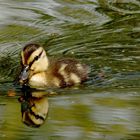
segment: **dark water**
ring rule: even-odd
[[[140,140],[140,75],[140,0],[85,0],[33,0],[35,1],[27,0],[23,1],[11,0],[1,0],[0,3],[0,85],[0,140],[19,140],[29,139],[34,140],[38,139],[43,140],[117,140]],[[42,126],[38,128],[29,127],[22,122],[21,107],[24,102],[19,102],[19,98],[24,95],[19,88],[13,85],[13,80],[18,72],[18,68],[20,60],[20,52],[24,45],[30,42],[36,42],[42,44],[50,56],[72,57],[88,64],[91,68],[90,80],[83,85],[77,88],[55,89],[49,89],[46,93],[54,94],[44,98],[44,102],[41,104],[49,103],[49,112],[47,113],[46,120]]]

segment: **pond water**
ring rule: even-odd
[[[50,0],[19,0],[1,0],[0,3],[0,86],[0,140],[22,140],[26,139],[33,140],[94,140],[140,140],[140,50],[140,0]],[[13,81],[18,73],[18,68],[20,64],[20,51],[28,42],[36,42],[42,44],[49,55],[55,57],[71,57],[87,64],[91,67],[90,79],[85,83],[78,87],[59,89],[48,89],[45,91],[30,91],[31,95],[29,98],[23,97],[24,94],[20,87],[13,85]],[[27,110],[31,111],[32,105],[32,101],[36,106],[43,106],[39,113],[44,113],[44,119],[40,127],[33,127],[23,123],[23,112]],[[36,96],[41,96],[38,100]],[[35,119],[39,119],[37,115]]]

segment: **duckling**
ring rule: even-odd
[[[60,87],[60,88],[76,85],[81,83],[87,80],[88,79],[89,67],[85,64],[83,64],[74,59],[70,58],[65,58],[53,59],[48,58],[48,56],[45,51],[43,47],[38,44],[32,43],[26,45],[21,52],[21,62],[22,68],[21,73],[19,76],[19,83],[22,85],[28,85],[31,87],[38,88],[51,87]]]

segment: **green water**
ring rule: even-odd
[[[0,85],[0,140],[23,140],[25,139],[34,140],[38,139],[43,140],[125,140],[140,140],[140,135],[140,63],[140,0],[108,0],[35,0],[27,0],[23,1],[11,0],[1,0],[0,3]],[[21,104],[18,100],[23,94],[18,86],[13,86],[13,81],[17,74],[20,63],[20,52],[24,45],[30,42],[36,42],[42,44],[50,56],[56,57],[60,56],[65,57],[71,57],[87,64],[91,67],[91,71],[89,80],[79,87],[62,89],[50,89],[46,90],[46,93],[55,93],[52,95],[48,95],[46,98],[49,105],[49,109],[45,123],[38,128],[29,127],[22,122],[21,108]],[[14,91],[16,93],[13,97],[8,96],[10,91]]]

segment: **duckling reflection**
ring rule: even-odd
[[[19,102],[21,102],[21,107],[22,119],[23,123],[24,123],[29,126],[34,127],[38,127],[42,125],[45,121],[47,117],[48,111],[48,107],[49,107],[48,103],[48,99],[47,98],[46,93],[37,91],[36,92],[28,93],[29,94],[24,93],[24,96],[23,96],[19,98]]]

